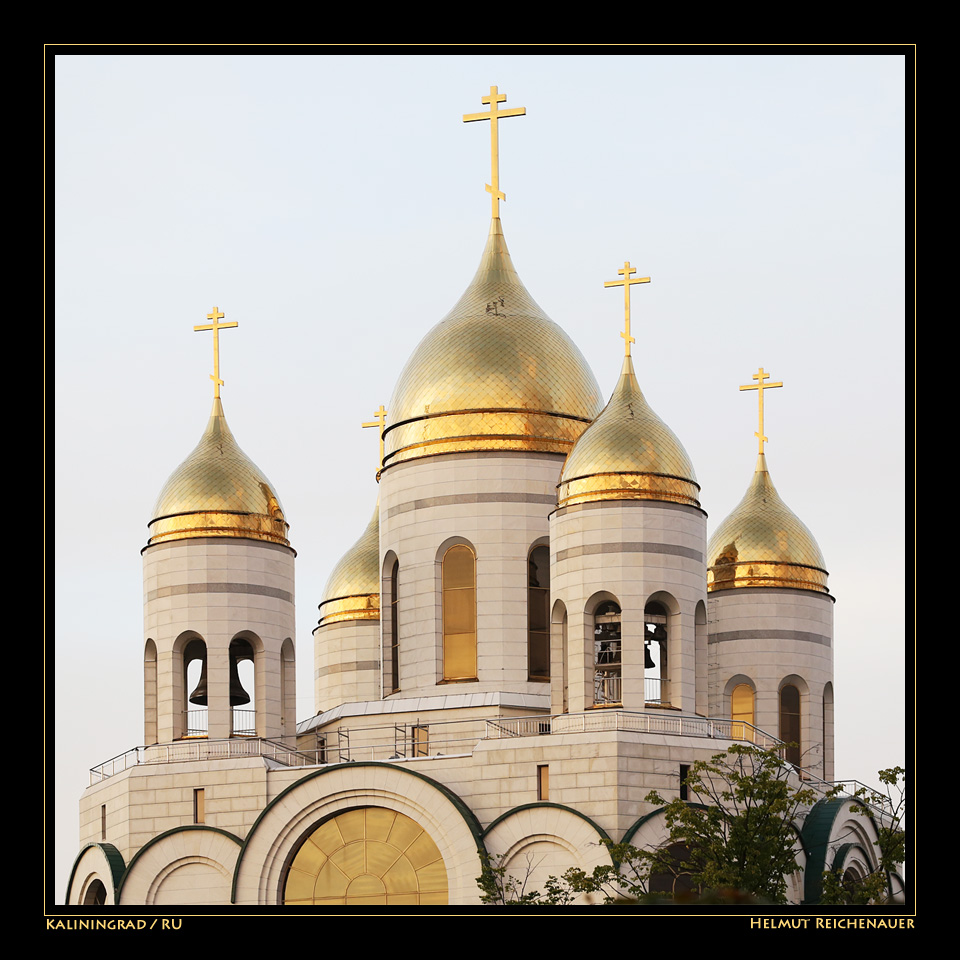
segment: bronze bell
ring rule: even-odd
[[[189,695],[189,702],[198,705],[203,706],[207,706],[207,661],[205,655],[202,659],[202,666],[201,675],[197,685],[193,692]]]
[[[650,650],[650,640],[644,640],[644,663],[645,669],[650,669],[656,667]]]
[[[232,707],[239,706],[250,702],[250,696],[243,687],[239,677],[238,668],[239,658],[231,653],[230,660],[230,691],[229,700]],[[205,656],[202,662],[202,669],[200,678],[196,687],[189,697],[191,703],[205,707],[208,703],[207,678],[207,661]]]

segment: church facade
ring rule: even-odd
[[[629,298],[634,268],[621,269],[627,320],[623,369],[607,400],[579,349],[524,288],[508,252],[497,205],[499,185],[494,153],[493,216],[479,267],[462,297],[414,350],[379,421],[382,448],[378,501],[366,530],[330,574],[312,642],[317,715],[296,723],[295,557],[278,491],[241,449],[227,424],[218,388],[204,436],[160,491],[144,549],[144,745],[96,769],[81,802],[81,843],[67,892],[69,904],[291,906],[475,904],[485,855],[536,887],[548,875],[610,862],[605,840],[653,847],[667,838],[661,811],[643,799],[651,790],[677,797],[685,768],[736,743],[797,744],[787,756],[807,782],[824,790],[834,778],[832,597],[817,540],[778,496],[765,461],[761,419],[758,464],[743,500],[708,540],[695,472],[683,444],[644,399],[630,357]],[[816,902],[824,869],[866,873],[876,865],[870,818],[850,816],[849,802],[824,799],[797,826],[798,873],[791,878],[791,902]],[[463,119],[504,117],[492,88],[490,112]],[[769,376],[761,369],[754,377],[761,405]],[[214,307],[209,328],[217,338],[223,315]]]

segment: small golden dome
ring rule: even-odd
[[[389,422],[384,430],[384,468],[415,458],[472,450],[513,450],[567,453],[600,408],[600,390],[585,359],[567,334],[542,311],[521,283],[507,249],[499,220],[494,218],[478,271],[457,304],[421,341],[400,376],[390,404]]]
[[[699,488],[690,458],[676,436],[648,405],[637,382],[631,358],[626,356],[619,380],[607,405],[579,439],[565,462],[558,487],[558,503],[560,507],[592,501],[634,499],[668,501],[699,506]]]
[[[321,612],[319,625],[348,620],[380,620],[379,525],[379,500],[365,532],[344,555],[333,570],[327,582],[319,608]]]
[[[740,503],[715,531],[708,544],[708,591],[747,587],[790,587],[827,593],[827,573],[823,556],[813,535],[779,497],[767,468],[765,456],[760,453],[752,482]]]
[[[287,535],[288,528],[281,505],[272,485],[262,472],[238,446],[226,422],[220,399],[214,400],[209,422],[197,446],[171,475],[161,491],[153,511],[154,517],[149,524],[151,534],[148,545],[167,541],[203,537],[224,537],[263,540],[289,546]]]

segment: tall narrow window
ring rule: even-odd
[[[786,748],[785,759],[792,764],[801,765],[801,716],[800,693],[797,687],[789,684],[782,687],[780,693],[780,738],[784,743],[793,745]]]
[[[621,652],[621,608],[615,602],[607,601],[598,607],[594,616],[595,680],[595,693],[594,700],[597,705],[620,703],[622,699],[621,688],[622,667]]]
[[[193,813],[193,822],[196,824],[203,824],[205,821],[205,814],[204,805],[205,801],[203,788],[198,788],[193,791],[194,808]]]
[[[106,829],[107,831],[106,814],[106,805],[101,805],[101,839],[106,841],[107,837]]]
[[[538,765],[537,770],[537,799],[543,801],[549,800],[549,765]]]
[[[391,632],[391,692],[395,693],[400,691],[399,671],[399,561],[395,561],[392,568],[390,580],[391,588],[390,614]]]
[[[464,545],[455,545],[447,550],[442,560],[443,654],[443,681],[476,680],[477,676],[476,589],[476,560],[472,549]]]
[[[754,708],[755,698],[754,691],[749,684],[741,683],[736,686],[731,694],[731,714],[732,726],[731,735],[732,739],[753,740]]]
[[[538,546],[530,554],[528,561],[528,679],[532,681],[550,681],[549,575],[549,549],[545,546]]]

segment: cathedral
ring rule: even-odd
[[[214,404],[200,441],[160,489],[143,549],[143,745],[95,769],[81,801],[81,843],[66,890],[68,904],[162,906],[434,906],[480,904],[477,879],[488,856],[534,888],[551,874],[610,862],[605,840],[652,848],[668,837],[661,810],[643,799],[652,790],[678,797],[686,769],[740,741],[765,747],[792,744],[786,756],[807,783],[825,794],[834,779],[833,606],[825,560],[812,533],[779,496],[764,455],[764,391],[781,386],[762,367],[741,390],[757,392],[759,423],[756,467],[742,500],[709,537],[695,469],[680,439],[645,399],[631,359],[630,288],[646,281],[627,261],[605,285],[623,291],[623,364],[616,383],[599,384],[575,343],[540,307],[515,270],[501,224],[497,123],[523,113],[492,86],[483,112],[463,117],[491,123],[491,218],[479,266],[456,305],[419,342],[373,424],[380,432],[379,496],[368,525],[329,575],[312,639],[316,715],[296,722],[295,549],[279,492],[233,436],[220,396],[219,334],[232,324],[216,306],[199,329],[214,339]],[[817,903],[824,869],[861,876],[876,867],[872,819],[850,815],[848,801],[824,798],[797,825],[798,872],[788,880],[791,903]]]

